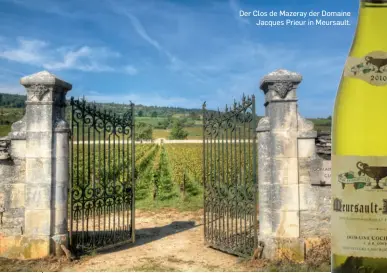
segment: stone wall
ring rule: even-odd
[[[263,257],[274,259],[285,249],[298,259],[304,259],[308,251],[308,241],[330,236],[330,202],[331,198],[330,183],[330,142],[326,134],[317,135],[312,122],[305,119],[298,113],[298,101],[296,91],[302,80],[301,75],[285,70],[278,70],[269,74],[262,79],[260,87],[265,95],[265,116],[259,121],[257,129],[258,137],[259,222],[259,240],[263,246]]]
[[[65,93],[70,90],[72,86],[46,71],[32,75],[22,78],[21,83],[27,89],[26,114],[22,119],[12,125],[11,133],[6,137],[0,139],[0,256],[11,258],[20,258],[24,259],[45,257],[51,254],[62,254],[61,245],[67,246],[67,201],[68,179],[68,153],[69,127],[64,119]]]

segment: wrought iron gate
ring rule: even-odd
[[[206,243],[210,246],[226,252],[241,256],[251,256],[257,246],[258,238],[257,203],[257,185],[256,160],[257,156],[256,133],[255,97],[243,97],[242,102],[226,108],[224,112],[207,110],[204,102],[203,109],[203,174],[204,196],[204,234]]]
[[[77,252],[85,252],[105,246],[130,241],[134,242],[135,236],[135,205],[134,201],[135,187],[135,153],[134,130],[134,107],[132,103],[126,114],[118,115],[98,109],[95,104],[87,104],[85,100],[76,100],[71,97],[71,132],[70,159],[69,219],[70,247]]]

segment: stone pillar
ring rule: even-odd
[[[301,75],[296,73],[284,70],[278,70],[265,76],[262,80],[260,86],[265,95],[266,117],[258,124],[259,138],[264,141],[266,146],[259,144],[259,166],[263,164],[268,164],[264,161],[270,161],[270,175],[266,169],[264,173],[259,175],[260,197],[262,196],[263,200],[259,199],[260,205],[260,215],[263,205],[264,213],[260,219],[260,241],[264,242],[264,251],[263,256],[269,258],[279,255],[278,251],[288,248],[289,244],[284,247],[283,242],[295,243],[298,249],[298,240],[300,227],[299,222],[299,198],[298,175],[298,119],[296,90],[302,79]],[[267,128],[265,133],[261,132],[265,124]],[[270,157],[265,159],[269,153]],[[263,167],[259,167],[260,172]]]
[[[272,164],[270,142],[271,144],[270,122],[268,117],[264,117],[259,120],[257,129],[258,137],[257,135],[258,151],[258,176],[259,186],[258,184],[259,192],[259,233],[261,237],[272,237],[272,207],[271,188],[272,184],[271,182],[272,178],[271,165]]]
[[[54,160],[55,176],[55,180],[53,186],[54,206],[52,210],[55,217],[53,218],[54,222],[54,253],[58,255],[64,254],[60,244],[62,244],[68,247],[68,233],[67,212],[68,204],[67,199],[69,179],[69,133],[70,129],[68,123],[62,119],[58,119],[54,126],[54,134],[55,156]]]
[[[26,183],[25,194],[25,234],[29,242],[29,258],[41,258],[57,252],[58,244],[67,242],[67,202],[68,172],[68,126],[64,118],[65,94],[72,89],[72,85],[59,79],[54,75],[46,71],[21,78],[21,83],[27,90],[26,113],[25,117],[26,129],[26,172],[25,179]]]

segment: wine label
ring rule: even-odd
[[[374,157],[342,156],[332,155],[332,214],[331,218],[332,230],[332,253],[345,256],[383,258],[387,258],[387,157]]]
[[[349,77],[361,79],[367,82],[372,85],[379,86],[387,85],[387,52],[379,51],[374,51],[361,58],[353,57],[348,57],[344,70],[344,77]]]

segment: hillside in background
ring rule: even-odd
[[[152,137],[153,139],[158,138],[168,138],[172,129],[176,127],[183,127],[187,135],[187,139],[202,139],[202,109],[189,109],[178,107],[167,107],[153,106],[135,105],[136,124],[139,124],[141,129],[147,137],[140,137],[146,139]],[[24,113],[26,97],[25,95],[20,95],[0,93],[0,136],[7,135],[13,122],[20,120]],[[98,108],[107,110],[118,114],[122,114],[130,109],[128,104],[108,103],[95,103]],[[330,117],[326,118],[308,119],[314,122],[316,131],[330,131],[331,122]],[[66,116],[69,121],[71,108],[67,107],[66,112]]]

